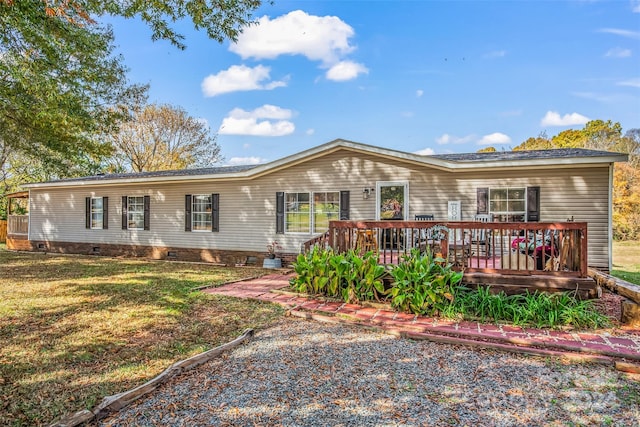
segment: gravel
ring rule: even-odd
[[[565,364],[555,360],[404,339],[348,325],[326,324],[288,317],[270,329],[259,332],[252,341],[169,382],[153,393],[112,416],[99,422],[100,426],[160,425],[167,426],[306,426],[439,426],[604,425],[627,426],[640,425],[640,382],[607,366],[591,364]]]

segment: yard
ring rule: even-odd
[[[263,274],[261,269],[220,268],[208,265],[72,256],[53,256],[7,252],[3,244],[0,248],[0,401],[0,425],[46,425],[65,413],[93,407],[105,396],[132,388],[157,375],[172,363],[229,341],[241,334],[245,328],[265,328],[280,316],[283,310],[272,304],[210,296],[193,290],[198,287]]]
[[[640,241],[632,241],[618,242],[614,241],[613,246],[613,263],[612,274],[615,276],[632,283],[640,285]]]
[[[54,256],[8,252],[0,244],[0,408],[0,425],[46,425],[64,414],[95,406],[103,397],[132,388],[155,376],[173,363],[233,339],[248,327],[259,329],[272,325],[282,316],[282,309],[272,304],[205,295],[194,290],[201,286],[221,283],[265,273],[260,269],[222,268],[209,265],[76,256]],[[640,279],[639,243],[614,243],[616,275],[638,283]]]

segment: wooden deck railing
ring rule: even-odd
[[[29,219],[29,215],[8,215],[7,234],[8,236],[15,235],[28,235]]]
[[[362,251],[374,250],[379,253],[381,264],[396,264],[401,256],[416,247],[425,252],[428,248],[434,253],[439,253],[457,268],[470,272],[501,274],[545,275],[587,277],[587,222],[527,223],[412,221],[331,221],[328,232],[305,243],[302,247],[307,250],[316,245],[328,246],[341,252],[351,249]]]

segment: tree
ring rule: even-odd
[[[0,144],[5,152],[21,153],[41,161],[65,175],[69,163],[76,164],[91,162],[96,163],[104,156],[110,153],[110,145],[99,140],[96,136],[114,128],[122,116],[123,108],[114,108],[129,103],[147,89],[143,87],[129,85],[126,79],[126,70],[120,57],[113,57],[112,32],[84,20],[85,25],[79,26],[72,18],[85,19],[78,13],[67,18],[51,16],[43,2],[0,0],[0,42],[3,48],[0,58]],[[42,158],[43,153],[52,154]]]
[[[634,166],[628,163],[619,163],[615,165],[614,172],[613,213],[613,238],[623,240],[640,240],[640,168]]]
[[[205,0],[156,0],[138,1],[104,0],[42,0],[49,16],[60,16],[78,25],[84,25],[91,20],[90,15],[103,15],[122,16],[126,18],[139,18],[152,29],[152,40],[166,39],[182,50],[186,47],[183,43],[184,36],[176,32],[169,24],[188,18],[190,18],[196,30],[205,30],[210,38],[221,43],[226,39],[237,41],[238,36],[244,27],[253,23],[252,14],[261,4],[260,0],[209,1]],[[18,3],[14,0],[0,0],[0,2],[8,4]]]
[[[109,169],[115,172],[137,172],[179,169],[210,166],[220,161],[220,148],[208,127],[205,123],[189,116],[186,111],[181,108],[168,105],[148,105],[135,109],[130,120],[122,125],[119,131],[109,137],[116,151],[113,157],[108,161]]]
[[[515,151],[532,150],[536,150],[549,149],[556,148],[548,137],[544,131],[536,137],[531,137],[519,145],[512,149]]]
[[[113,35],[110,29],[97,24],[93,17],[108,15],[139,18],[150,26],[153,40],[166,39],[180,48],[184,48],[183,37],[169,25],[188,16],[196,29],[204,29],[211,38],[220,42],[227,38],[235,41],[242,27],[251,23],[251,13],[262,3],[257,0],[239,0],[216,2],[201,0],[151,0],[147,1],[95,0],[0,0],[0,145],[34,157],[43,152],[54,153],[50,158],[41,160],[49,162],[63,175],[68,171],[65,162],[54,165],[54,161],[67,160],[74,164],[83,163],[98,163],[111,152],[111,147],[96,136],[114,131],[125,112],[144,94],[146,87],[131,85],[127,82],[126,71],[121,58],[113,55]]]
[[[494,148],[496,147],[489,146],[478,150],[477,153],[483,153],[494,152],[498,151]]]

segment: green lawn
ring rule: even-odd
[[[613,264],[612,275],[632,283],[640,285],[640,241],[631,241],[613,242]]]
[[[220,268],[209,265],[73,256],[57,256],[8,252],[3,245],[0,249],[0,387],[0,426],[46,425],[64,414],[93,407],[105,396],[128,390],[154,377],[173,363],[231,340],[248,328],[263,328],[282,315],[282,309],[272,304],[207,295],[193,290],[197,287],[262,274],[262,269]]]

